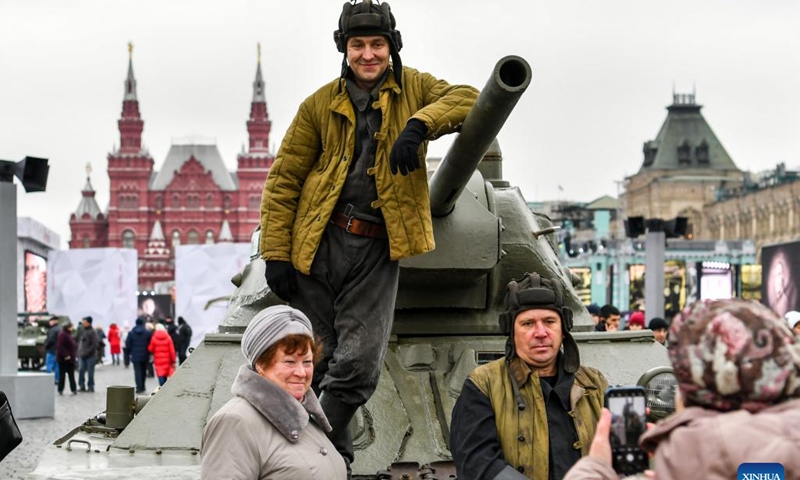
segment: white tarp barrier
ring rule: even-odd
[[[250,243],[219,243],[221,244],[181,245],[176,249],[175,264],[175,282],[176,292],[175,309],[176,317],[183,317],[193,330],[191,346],[195,346],[201,342],[207,333],[215,332],[227,310],[228,301],[223,298],[233,293],[235,286],[230,282],[233,275],[242,270],[249,261],[250,251]],[[212,300],[216,301],[207,306]]]
[[[91,315],[94,327],[101,326],[107,334],[110,323],[116,323],[121,328],[126,323],[133,325],[137,315],[137,287],[138,283],[137,254],[136,249],[106,248],[91,248],[60,251],[51,251],[48,255],[47,308],[49,313],[59,315],[68,315],[73,324],[77,325],[81,318]]]

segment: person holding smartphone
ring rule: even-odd
[[[697,302],[676,316],[670,326],[668,349],[678,383],[676,413],[657,424],[640,437],[639,444],[654,457],[654,472],[646,474],[651,478],[739,478],[737,471],[742,463],[781,463],[786,473],[785,478],[796,478],[800,469],[797,427],[800,423],[800,342],[776,313],[756,302],[734,299]],[[619,477],[612,467],[612,446],[609,438],[612,427],[611,412],[604,411],[588,456],[580,460],[569,472],[564,480],[601,479],[615,480]]]
[[[603,407],[607,381],[598,370],[580,365],[579,350],[571,334],[573,312],[565,304],[562,284],[533,273],[508,284],[505,301],[506,311],[500,315],[500,327],[508,337],[504,357],[476,368],[465,382],[452,414],[450,445],[459,480],[518,480],[527,479],[546,480],[561,479],[582,456],[587,454]]]

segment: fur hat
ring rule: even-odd
[[[242,352],[251,367],[255,369],[255,364],[258,359],[268,348],[287,335],[296,334],[305,335],[313,339],[312,327],[310,321],[304,313],[287,305],[276,305],[265,309],[256,314],[250,322],[243,335],[241,343]]]
[[[670,328],[668,349],[682,396],[687,406],[694,405],[725,412],[738,409],[756,412],[787,399],[800,397],[800,347],[785,321],[760,303],[735,299],[696,302],[674,317]]]

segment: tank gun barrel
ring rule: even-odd
[[[458,198],[489,148],[522,94],[530,83],[532,76],[530,65],[522,57],[511,55],[499,60],[495,66],[490,77],[464,122],[459,135],[455,140],[430,180],[431,210],[434,217],[448,216],[454,208]]]

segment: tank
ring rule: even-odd
[[[651,407],[669,407],[672,403],[668,354],[649,332],[594,333],[590,316],[577,297],[569,272],[560,264],[554,226],[546,216],[531,212],[520,191],[502,177],[502,155],[495,137],[531,80],[531,69],[524,59],[512,55],[499,61],[452,146],[429,180],[436,249],[430,253],[402,260],[393,332],[377,389],[350,424],[357,456],[352,466],[355,479],[455,478],[449,445],[450,416],[465,379],[475,366],[503,356],[505,337],[499,333],[498,319],[507,282],[533,271],[562,283],[575,316],[573,334],[580,347],[582,363],[600,369],[612,385],[641,383],[650,387]],[[103,425],[104,415],[97,416],[57,441],[47,452],[31,478],[76,478],[158,479],[198,478],[201,435],[206,422],[231,396],[230,389],[238,369],[245,361],[240,352],[241,333],[259,310],[281,301],[266,286],[256,230],[253,237],[252,261],[232,279],[236,288],[229,301],[228,310],[216,334],[209,334],[169,381],[127,425],[113,428]],[[122,410],[135,409],[136,400],[124,400]],[[108,407],[119,418],[119,403]]]
[[[49,327],[49,317],[44,318],[39,314],[18,314],[18,332],[17,337],[19,368],[21,370],[39,370],[44,364],[45,354],[44,349],[44,345]]]

